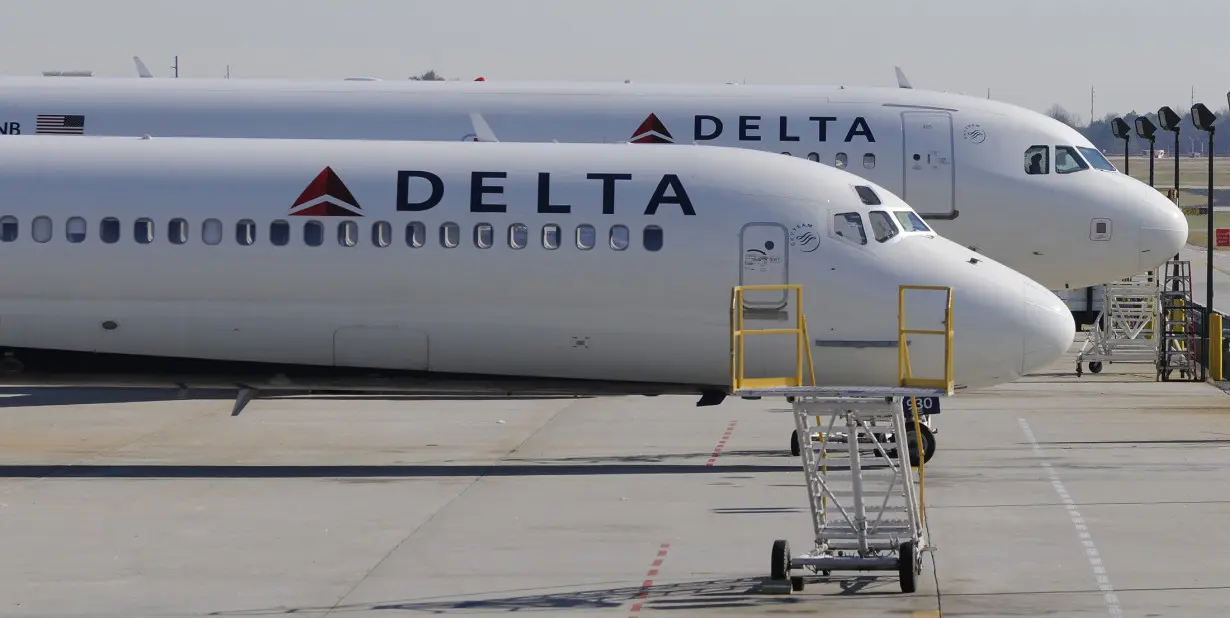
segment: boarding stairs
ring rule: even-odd
[[[1153,270],[1103,285],[1103,305],[1078,354],[1076,372],[1078,377],[1082,375],[1082,364],[1087,363],[1091,372],[1096,374],[1102,372],[1103,362],[1138,363],[1156,363],[1159,349],[1158,309],[1159,281]]]
[[[904,398],[945,397],[953,394],[952,355],[952,287],[900,286],[898,301],[898,387],[823,386],[816,385],[800,285],[735,286],[731,305],[731,394],[742,397],[784,396],[791,403],[813,524],[813,548],[805,554],[792,555],[787,539],[777,539],[772,546],[770,576],[764,587],[766,592],[801,591],[805,584],[803,577],[789,573],[798,568],[828,576],[833,571],[897,571],[902,592],[914,592],[922,564],[922,553],[931,550],[926,532],[923,496],[925,459],[910,454],[924,451],[924,434],[930,436],[919,417],[920,399],[913,399],[911,419],[906,419]],[[744,340],[750,335],[793,335],[795,339],[796,371],[794,376],[766,378],[744,376]],[[786,290],[795,292],[795,323],[793,328],[748,329],[744,322],[744,291]],[[945,293],[944,328],[939,330],[906,329],[905,296],[909,290]],[[908,335],[936,335],[944,337],[944,378],[915,377],[909,360]],[[919,460],[917,469],[911,466],[911,460]]]
[[[1164,276],[1159,294],[1162,338],[1157,358],[1157,380],[1162,381],[1172,381],[1173,373],[1178,370],[1180,381],[1199,381],[1196,352],[1200,334],[1196,325],[1196,309],[1193,303],[1190,260],[1171,260],[1165,265]]]

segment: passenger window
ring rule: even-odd
[[[643,245],[646,250],[654,252],[658,251],[663,247],[664,241],[663,237],[664,233],[661,227],[655,225],[651,225],[644,228],[643,233]]]
[[[236,242],[242,246],[250,246],[255,242],[256,232],[256,227],[254,221],[245,219],[240,221],[236,225]]]
[[[343,221],[338,224],[337,235],[339,245],[347,247],[353,247],[357,245],[358,227],[356,221]]]
[[[305,244],[309,246],[319,246],[323,244],[323,236],[324,226],[320,221],[312,220],[305,223],[303,234]]]
[[[560,227],[556,224],[545,224],[542,229],[542,244],[545,249],[553,250],[559,248],[560,242]]]
[[[1055,170],[1057,174],[1067,174],[1089,169],[1089,165],[1083,160],[1073,147],[1065,146],[1057,146],[1055,149],[1056,156],[1055,161]]]
[[[930,232],[932,231],[914,211],[894,211],[894,214],[904,230],[908,232]]]
[[[425,242],[425,223],[415,221],[407,224],[405,231],[405,239],[408,246],[415,248],[419,248],[423,246]]]
[[[290,233],[290,224],[285,220],[276,220],[270,223],[270,242],[275,246],[284,246],[289,243]]]
[[[372,243],[378,247],[387,247],[391,245],[391,224],[386,221],[379,221],[373,224],[372,231]]]
[[[181,245],[187,243],[188,233],[188,229],[187,220],[180,218],[175,218],[170,221],[168,225],[168,238],[172,244]]]
[[[87,232],[87,224],[84,218],[75,216],[68,219],[66,226],[66,234],[67,240],[71,243],[80,243],[85,240]]]
[[[882,211],[871,211],[868,217],[876,240],[881,243],[886,241],[897,235],[899,231],[893,222],[893,218],[886,212]]]
[[[443,247],[450,248],[454,248],[458,246],[459,242],[459,227],[457,223],[448,222],[441,225],[439,230],[440,238],[440,242]]]
[[[1031,147],[1025,151],[1025,169],[1028,174],[1032,175],[1045,174],[1049,173],[1049,150],[1047,146],[1041,145]]]
[[[525,247],[528,243],[528,226],[518,223],[510,225],[509,230],[509,246],[514,249],[520,249]]]
[[[863,164],[864,168],[869,169],[873,169],[875,166],[876,156],[872,153],[866,153],[863,158]]]
[[[140,244],[148,244],[152,243],[154,236],[154,226],[152,220],[145,218],[140,218],[134,222],[134,239]]]
[[[477,247],[483,249],[491,248],[494,243],[494,229],[492,225],[487,223],[480,223],[475,226],[474,231],[474,242]]]
[[[12,216],[5,216],[0,219],[0,239],[4,242],[11,242],[17,240],[18,236],[19,228],[17,219]]]
[[[583,224],[577,227],[575,240],[577,249],[588,250],[594,248],[596,232],[594,226],[587,224]]]
[[[807,159],[814,162],[820,162],[820,155],[816,152],[808,152]]]
[[[222,225],[219,219],[208,219],[203,223],[202,230],[202,241],[208,245],[217,245],[221,242],[222,236]]]
[[[882,203],[875,192],[869,186],[857,185],[855,189],[864,205],[880,205]]]
[[[36,242],[43,243],[50,241],[53,233],[53,224],[51,218],[44,216],[39,216],[34,219],[32,223],[32,237]]]
[[[860,214],[853,212],[835,214],[833,220],[833,233],[837,236],[845,239],[860,245],[867,245],[867,239]]]
[[[110,244],[117,242],[120,236],[120,225],[119,220],[113,217],[107,217],[102,220],[100,227],[100,236],[103,242]]]
[[[622,225],[616,225],[611,228],[610,233],[609,244],[612,249],[619,251],[626,250],[629,245],[630,239],[629,231],[627,227]]]
[[[838,153],[835,157],[835,166],[840,169],[846,168],[848,163],[848,158],[846,153]]]

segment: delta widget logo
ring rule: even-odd
[[[654,113],[650,113],[647,117],[634,132],[629,142],[638,144],[653,143],[675,143],[674,138],[664,125]]]
[[[363,217],[361,209],[356,199],[331,167],[325,167],[304,190],[290,208],[289,216],[338,217]]]

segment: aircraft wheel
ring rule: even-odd
[[[1089,369],[1091,373],[1098,374],[1102,372],[1103,366],[1102,362],[1099,361],[1089,362]]]
[[[799,435],[797,429],[792,432],[790,443],[790,448],[792,456],[799,456],[801,453],[801,445]]]

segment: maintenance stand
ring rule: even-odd
[[[902,592],[913,593],[922,567],[922,552],[933,551],[927,539],[923,500],[925,456],[919,463],[916,486],[910,451],[923,452],[923,425],[918,412],[922,398],[950,396],[955,388],[952,373],[952,288],[936,286],[899,286],[898,362],[900,387],[816,386],[800,285],[735,286],[732,296],[731,319],[732,395],[743,397],[785,396],[792,406],[813,522],[814,548],[806,554],[792,555],[788,541],[780,538],[772,544],[770,576],[765,592],[802,591],[805,581],[801,575],[790,575],[790,570],[805,569],[828,577],[833,571],[897,571]],[[744,338],[749,335],[794,334],[796,341],[796,376],[746,379],[743,372]],[[744,291],[789,290],[797,294],[795,328],[744,329]],[[943,291],[946,296],[944,330],[918,330],[905,328],[905,291]],[[913,377],[909,360],[907,335],[939,335],[945,338],[943,379]],[[912,420],[907,423],[902,400],[913,397]]]

